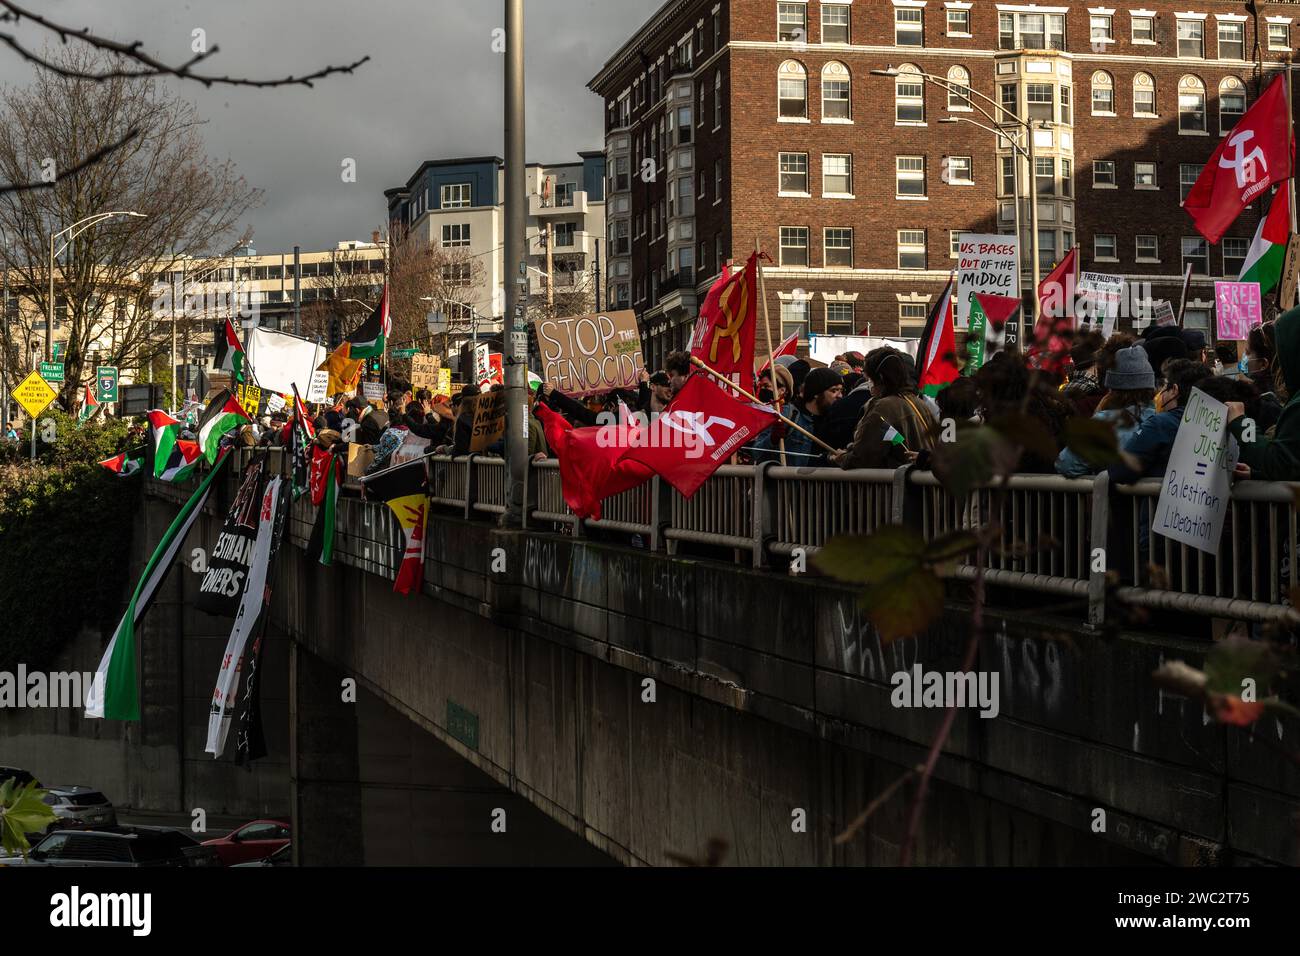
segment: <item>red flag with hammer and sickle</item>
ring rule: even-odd
[[[690,354],[747,391],[754,392],[754,365],[756,314],[758,291],[756,275],[757,261],[761,253],[755,252],[750,257],[745,267],[731,275],[723,274],[711,288],[701,307]]]
[[[1280,73],[1214,150],[1183,204],[1199,232],[1211,243],[1217,243],[1247,205],[1267,193],[1271,185],[1291,177],[1294,145],[1288,142],[1287,102],[1284,84],[1287,72]]]

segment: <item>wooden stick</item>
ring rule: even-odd
[[[756,259],[760,296],[762,302],[764,329],[769,360],[769,366],[772,370],[770,374],[774,399],[774,406],[779,414],[781,409],[781,402],[777,385],[777,378],[775,374],[775,364],[770,332],[770,325],[763,267],[761,261]],[[783,436],[779,441],[779,459],[782,466],[786,466],[785,444]],[[761,253],[761,245],[757,235],[755,241],[755,253]]]
[[[691,363],[722,383],[727,387],[736,391],[755,404],[764,404],[756,397],[738,386],[725,376],[709,367],[697,357],[691,356]],[[805,429],[789,419],[783,419],[786,425],[806,436],[813,442],[828,452],[833,453],[838,451]]]

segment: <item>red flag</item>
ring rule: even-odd
[[[1058,373],[1063,367],[1069,351],[1069,342],[1064,336],[1073,329],[1074,296],[1079,274],[1078,248],[1074,247],[1064,256],[1053,270],[1040,282],[1038,293],[1040,304],[1040,313],[1027,354],[1034,366]]]
[[[653,421],[645,434],[622,454],[622,460],[642,463],[660,475],[685,497],[690,498],[705,480],[739,448],[775,422],[779,416],[772,408],[744,403],[733,398],[726,389],[717,388],[701,373],[691,377],[666,410]]]
[[[799,335],[798,330],[783,341],[774,351],[770,359],[763,364],[756,374],[761,375],[769,366],[772,360],[777,357],[786,356],[793,356],[797,354],[797,346]]]
[[[1217,243],[1246,206],[1263,194],[1274,184],[1290,177],[1292,172],[1293,144],[1288,144],[1288,123],[1284,82],[1288,72],[1279,74],[1215,149],[1183,204],[1199,232],[1211,243]]]
[[[313,444],[311,448],[312,459],[310,468],[309,483],[311,503],[318,506],[324,501],[331,464],[335,467],[337,480],[342,481],[342,461],[340,457]]]
[[[538,401],[535,407],[536,414],[542,420],[548,445],[559,460],[563,496],[568,507],[579,517],[600,520],[603,499],[636,487],[650,479],[654,473],[648,468],[633,461],[620,461],[619,457],[631,441],[630,435],[638,433],[634,423],[624,422],[617,426],[603,426],[575,428],[558,413]]]
[[[954,280],[952,275],[935,305],[930,311],[920,341],[917,356],[919,367],[918,385],[921,392],[932,397],[959,377],[960,372],[956,359],[956,348],[953,318],[953,292]]]
[[[756,271],[759,252],[754,252],[743,269],[729,276],[724,273],[714,284],[701,307],[690,354],[752,394],[754,390],[754,365],[757,291]]]

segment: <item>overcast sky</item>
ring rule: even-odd
[[[221,51],[201,68],[213,73],[260,78],[281,77],[371,57],[355,74],[327,78],[308,90],[299,86],[256,91],[177,83],[209,122],[205,134],[209,156],[233,159],[250,183],[265,190],[265,203],[251,214],[254,246],[262,253],[331,247],[342,239],[367,239],[385,221],[384,189],[405,183],[425,159],[502,154],[503,57],[491,52],[491,31],[502,23],[501,0],[103,0],[28,0],[32,9],[71,27],[86,26],[116,39],[138,39],[162,61],[180,63],[191,55],[192,31],[200,27]],[[601,102],[585,84],[660,4],[658,0],[531,0],[526,4],[527,160],[549,162],[576,159],[576,152],[602,148]],[[0,48],[0,83],[29,83],[33,68],[8,49]],[[356,159],[357,182],[341,182],[343,159]],[[28,25],[18,35],[38,47],[43,36]]]

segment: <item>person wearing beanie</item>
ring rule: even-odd
[[[1122,447],[1157,414],[1154,406],[1155,376],[1145,348],[1136,345],[1117,350],[1113,366],[1105,373],[1104,384],[1106,391],[1092,419],[1111,423],[1115,429],[1118,445]],[[1067,477],[1081,477],[1093,474],[1096,470],[1068,446],[1060,452],[1056,461],[1056,471]]]
[[[1158,376],[1162,373],[1163,364],[1172,359],[1187,359],[1189,355],[1188,346],[1181,334],[1181,330],[1173,326],[1167,326],[1151,333],[1141,345],[1146,351],[1153,372]]]
[[[792,403],[802,406],[802,389],[804,380],[811,370],[810,364],[805,359],[798,359],[786,366],[792,376],[795,388],[792,394]]]
[[[1156,383],[1156,411],[1120,445],[1126,460],[1111,465],[1107,468],[1112,483],[1131,483],[1143,477],[1163,477],[1172,447],[1182,420],[1184,409],[1193,389],[1202,381],[1213,376],[1204,364],[1184,359],[1177,359],[1167,363],[1162,374],[1152,376]],[[1137,381],[1136,377],[1121,381]]]
[[[828,414],[843,392],[842,377],[828,368],[820,368],[809,371],[803,381],[803,404],[798,406],[793,400],[783,405],[782,416],[823,440]],[[753,460],[757,463],[780,460],[780,440],[784,438],[788,465],[796,467],[819,467],[828,464],[824,450],[815,445],[807,435],[778,422],[760,434],[753,444]],[[783,369],[778,366],[777,372],[779,387],[784,387]]]
[[[909,356],[891,347],[886,346],[870,351],[864,361],[864,372],[871,384],[871,399],[856,424],[851,444],[831,457],[832,462],[845,469],[897,467],[932,449],[938,419],[917,392],[914,365],[906,360]],[[902,442],[896,444],[895,435]]]

